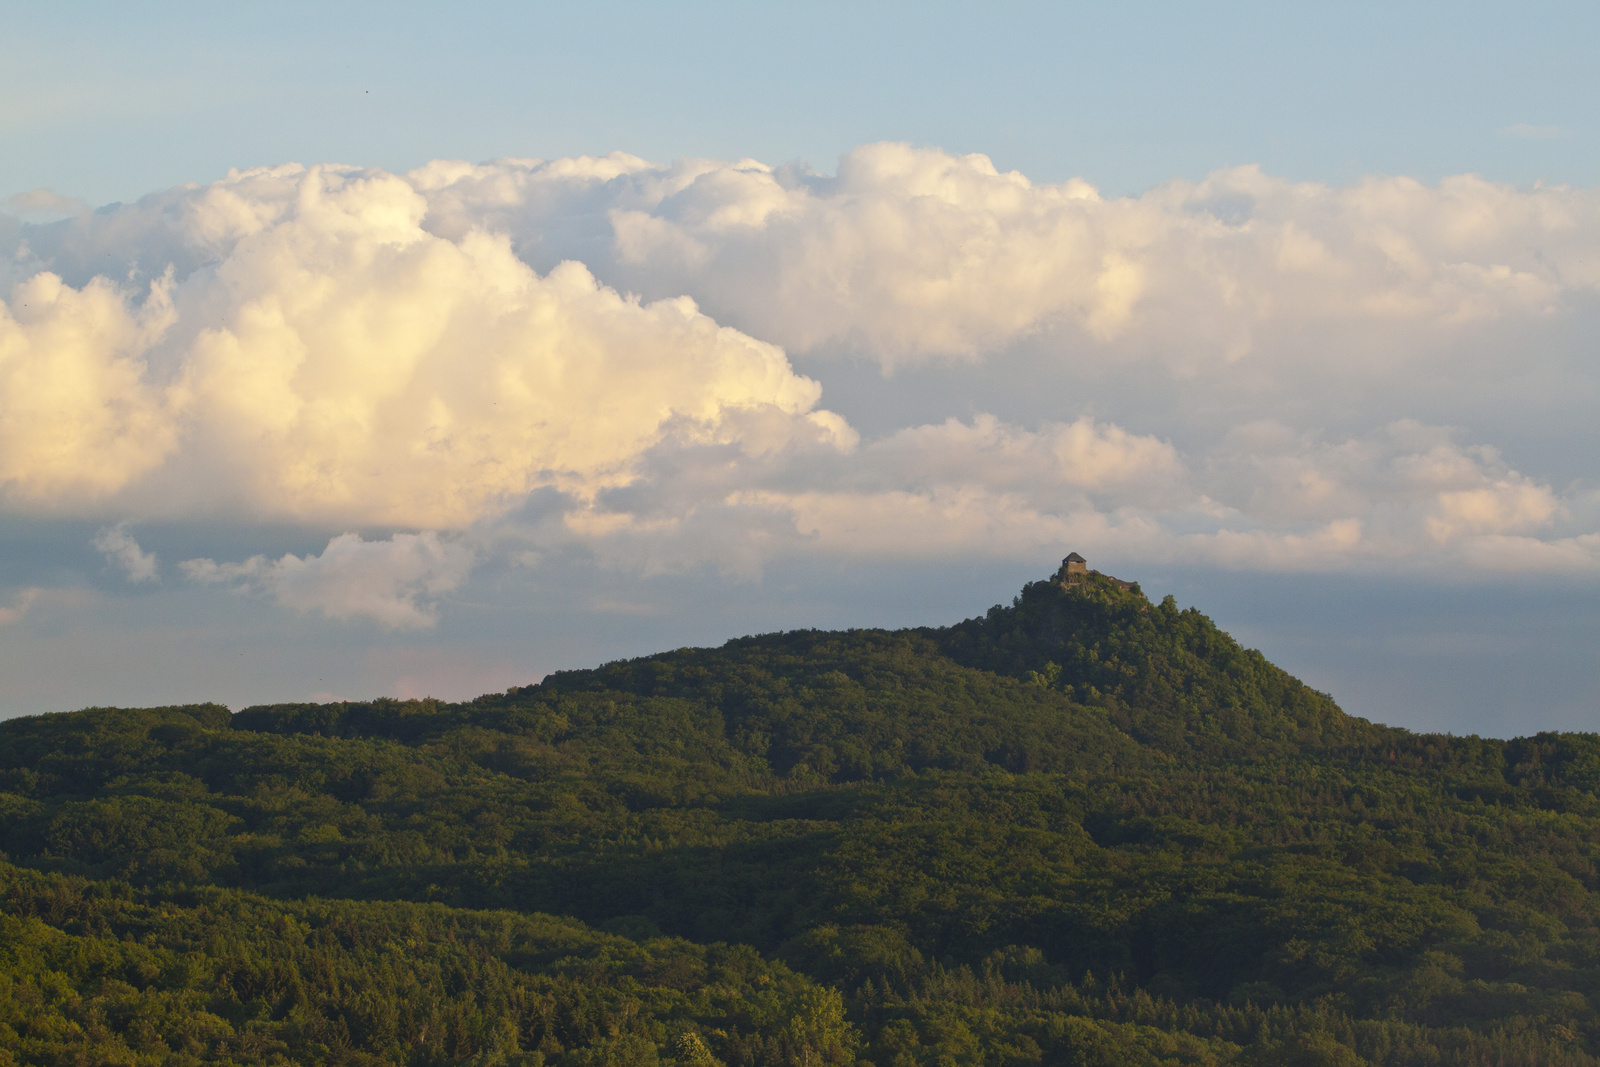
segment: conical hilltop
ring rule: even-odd
[[[1180,610],[1171,596],[1152,606],[1137,584],[1088,570],[1085,559],[1073,552],[1050,580],[1029,583],[1009,607],[997,605],[985,615],[933,634],[945,655],[962,664],[1028,680],[1061,692],[1075,702],[1107,708],[1116,724],[1141,741],[1172,750],[1228,751],[1231,746],[1270,743],[1318,748],[1373,740],[1377,735],[1367,723],[1342,714],[1330,696],[1312,690],[1253,650],[1244,649],[1195,608]]]

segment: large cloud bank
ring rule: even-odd
[[[1202,183],[1173,182],[1138,198],[1104,199],[1086,182],[1036,186],[1018,172],[998,173],[988,158],[878,143],[849,153],[831,178],[757,163],[693,160],[662,167],[629,157],[468,165],[437,163],[410,175],[432,203],[431,229],[460,234],[491,219],[534,262],[577,254],[621,285],[646,294],[694,293],[712,315],[797,351],[842,342],[891,363],[945,354],[975,359],[1021,335],[1064,325],[1174,361],[1240,357],[1260,330],[1358,322],[1464,324],[1517,312],[1548,312],[1570,294],[1600,289],[1600,192],[1561,187],[1519,190],[1463,175],[1431,187],[1406,178],[1373,178],[1345,188],[1286,182],[1249,166],[1216,173]]]
[[[267,596],[291,608],[418,627],[486,554],[577,544],[617,564],[655,570],[706,565],[750,575],[776,553],[812,552],[889,558],[1032,554],[1065,544],[1258,568],[1326,569],[1377,564],[1596,572],[1600,548],[1593,482],[1562,484],[1516,468],[1491,443],[1418,419],[1425,383],[1403,371],[1409,361],[1457,358],[1456,375],[1486,379],[1525,355],[1473,345],[1485,328],[1576,316],[1600,287],[1600,193],[1562,187],[1515,189],[1464,176],[1433,185],[1382,177],[1343,187],[1288,183],[1247,167],[1112,200],[1080,181],[1041,186],[975,157],[880,143],[851,152],[832,176],[744,161],[654,164],[632,157],[432,164],[406,175],[338,167],[261,168],[42,226],[10,226],[9,297],[0,308],[0,501],[11,514],[123,520],[210,518],[401,532],[336,538],[320,556],[187,561],[185,576]],[[1094,397],[1027,425],[970,413],[861,440],[788,354],[875,359],[890,371],[938,360],[977,365],[1030,344],[1050,358],[1181,386],[1185,445],[1159,415],[1125,426],[1086,414]],[[1356,394],[1380,383],[1387,412],[1369,423],[1318,417],[1313,388]],[[160,577],[125,525],[109,526],[96,545],[133,581]]]
[[[12,507],[123,507],[184,514],[214,510],[310,521],[453,528],[502,511],[536,488],[553,485],[582,496],[624,480],[640,452],[668,435],[705,442],[734,440],[732,413],[767,411],[792,424],[788,432],[827,436],[844,431],[839,420],[814,409],[820,388],[793,373],[781,350],[714,323],[683,298],[643,305],[599,284],[582,265],[569,261],[541,276],[512,255],[507,238],[475,230],[452,242],[421,229],[427,201],[400,177],[316,170],[254,175],[197,196],[186,216],[192,246],[220,248],[216,258],[179,281],[155,280],[141,306],[101,276],[76,290],[48,271],[19,284],[0,324],[0,477]]]

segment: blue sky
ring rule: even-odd
[[[1190,603],[1360,714],[1422,728],[1502,734],[1595,726],[1599,583],[1600,211],[1594,5],[614,5],[0,5],[0,289],[0,716],[105,703],[423,695],[462,697],[616,657],[785,627],[945,623],[981,611],[1076,548],[1104,569]]]
[[[688,155],[807,162],[822,169],[860,143],[891,139],[984,153],[1043,182],[1081,176],[1116,194],[1251,161],[1284,178],[1344,182],[1374,172],[1430,179],[1470,171],[1518,184],[1541,180],[1596,183],[1593,47],[1600,16],[1592,4],[813,4],[603,3],[591,4],[5,4],[1,186],[11,193],[44,186],[100,204],[188,181],[217,179],[227,168],[295,160],[351,162],[404,170],[434,158],[556,157],[622,149],[656,160]]]

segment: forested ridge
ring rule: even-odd
[[[0,1064],[1062,1064],[1600,1064],[1600,736],[1556,733],[1508,741],[1412,733],[1359,720],[1220,632],[1205,616],[1101,576],[1062,573],[979,617],[946,629],[778,633],[552,675],[540,684],[453,705],[430,700],[255,707],[100,708],[0,722]]]

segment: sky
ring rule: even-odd
[[[1600,183],[1594,5],[916,4],[0,5],[0,716],[104,705],[473,696],[625,656],[790,628],[944,624],[982,612],[1079,550],[1097,568],[1192,606],[1361,716],[1418,729],[1507,736],[1600,723]]]

